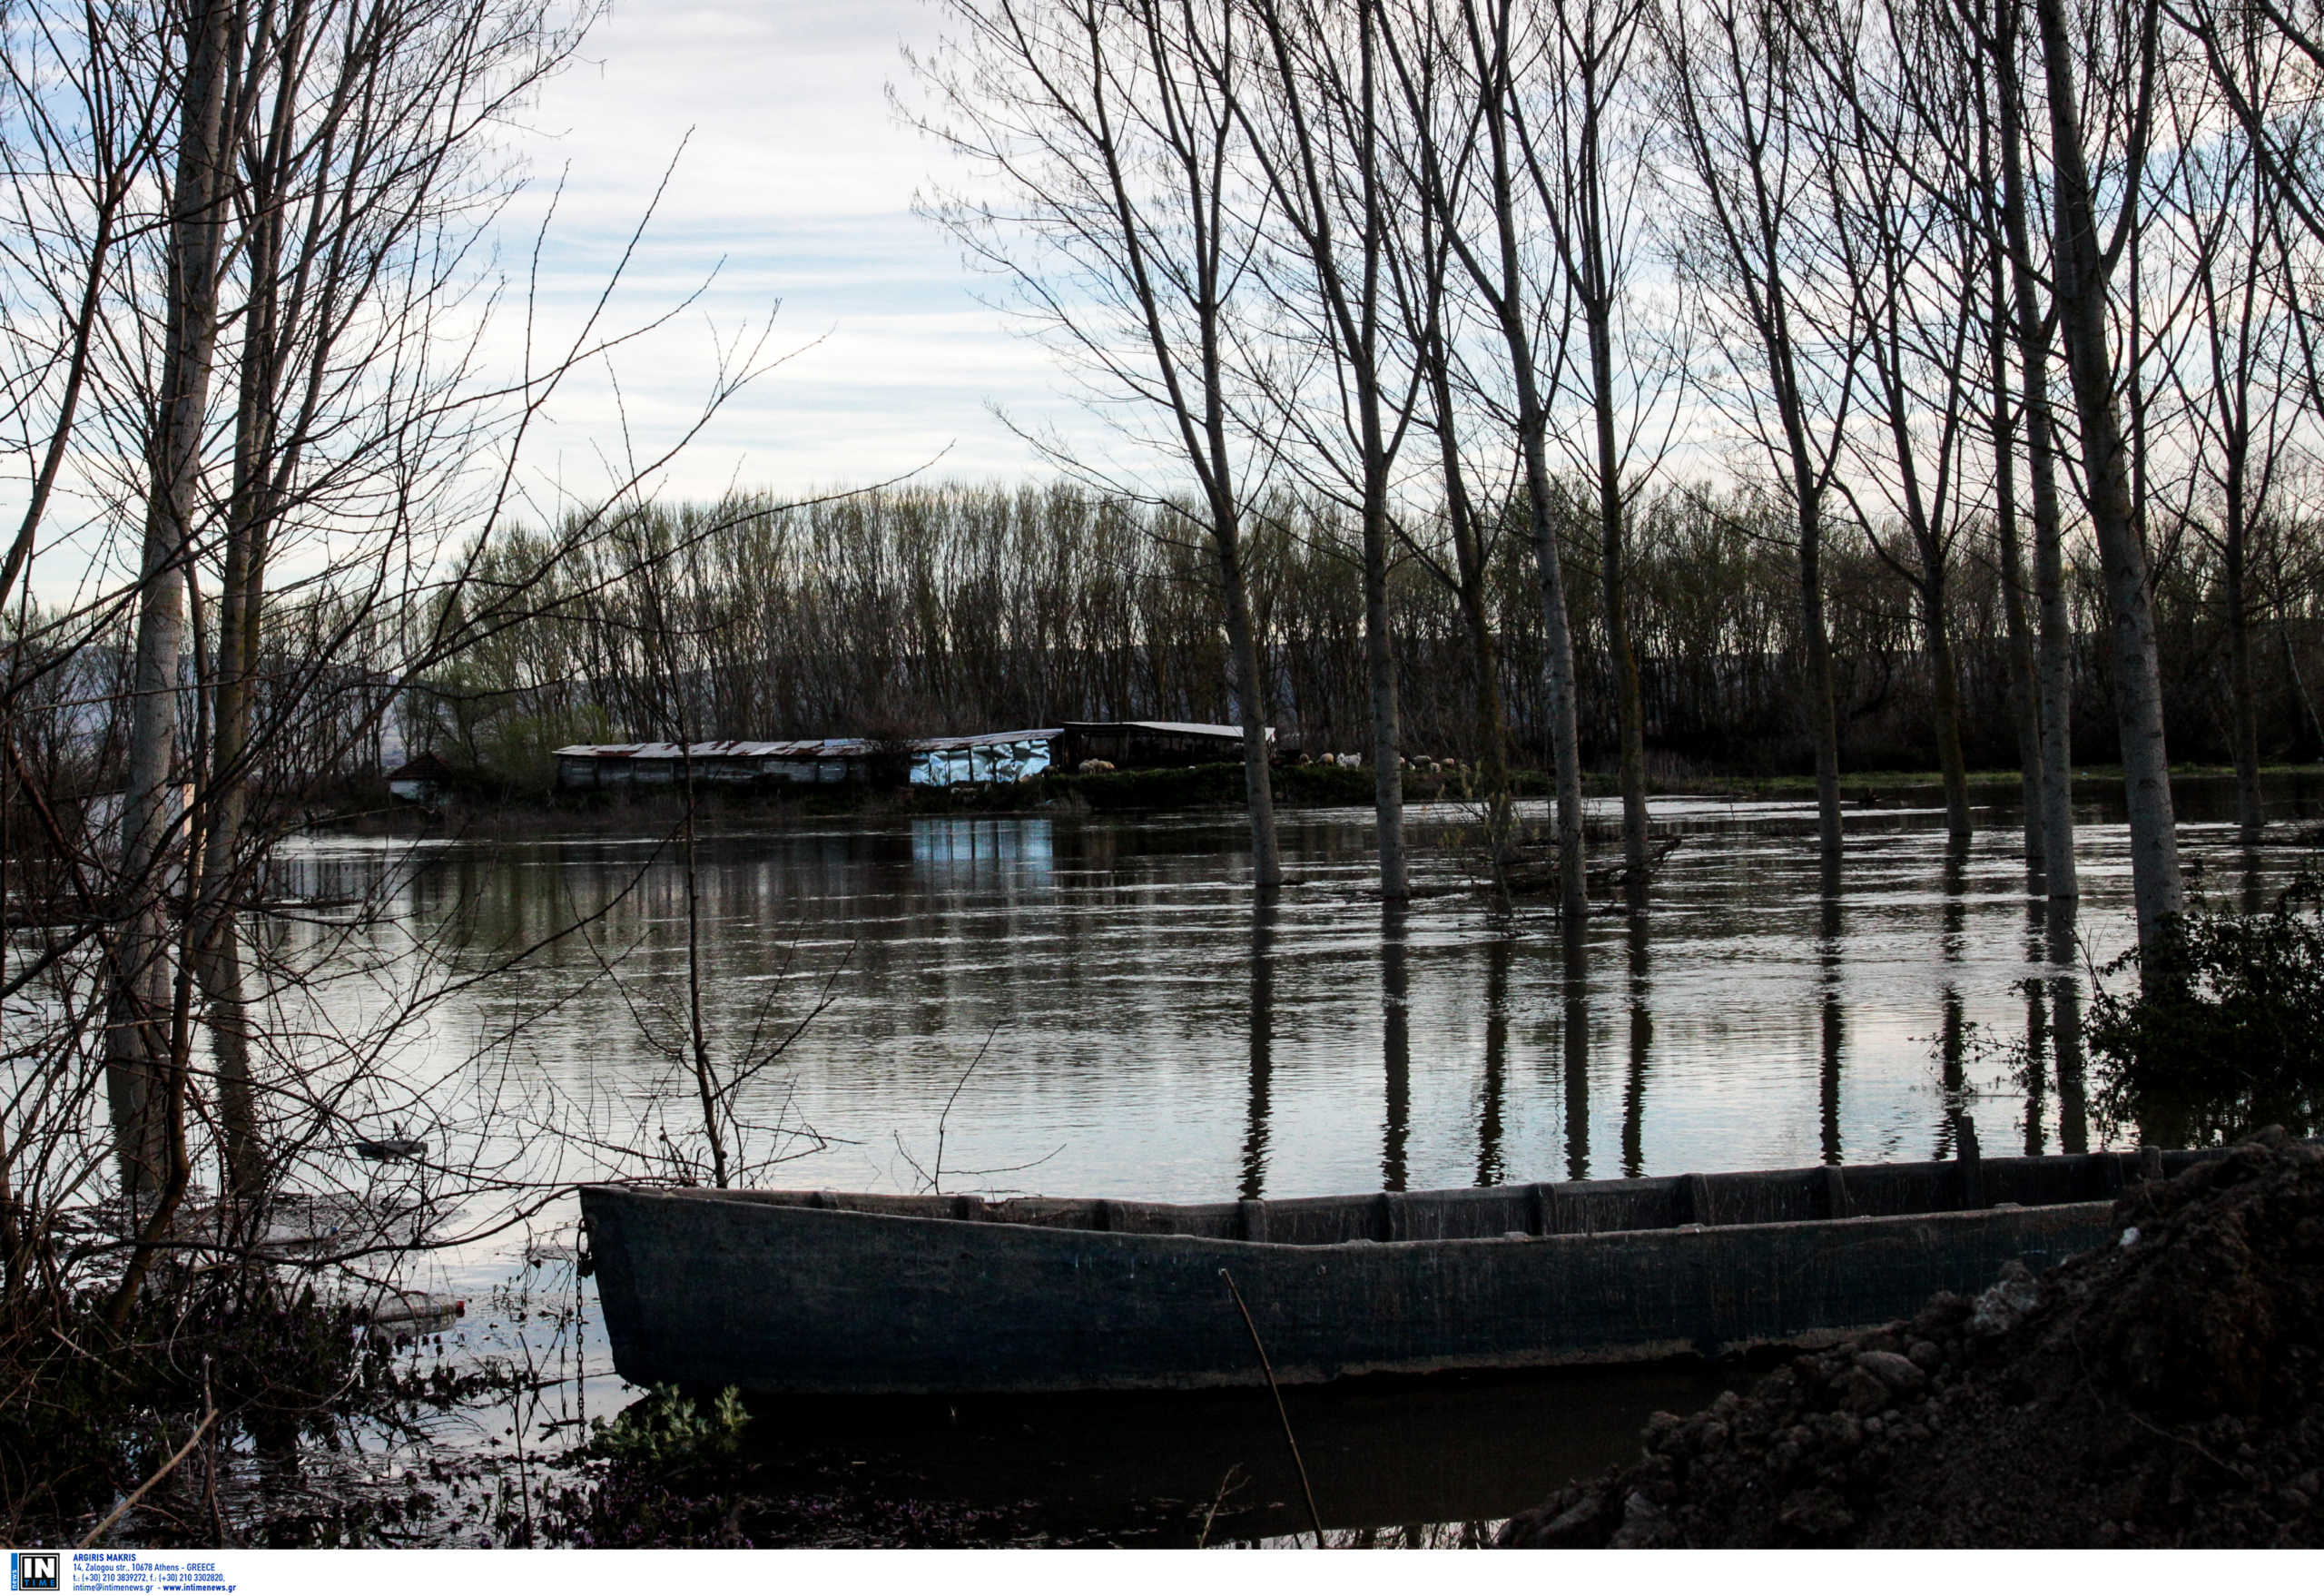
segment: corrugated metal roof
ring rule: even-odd
[[[970,734],[962,736],[915,739],[911,745],[917,752],[934,752],[956,748],[992,745],[1033,741],[1049,741],[1059,735],[1063,727],[1049,727]]]
[[[782,757],[841,757],[866,755],[876,746],[866,739],[813,739],[810,740],[763,741],[731,740],[694,744],[689,749],[694,759]],[[685,753],[675,743],[643,743],[624,744],[571,745],[556,750],[556,756],[608,759],[679,760]]]
[[[1240,738],[1243,734],[1241,726],[1232,724],[1147,721],[1125,721],[1102,723],[1066,723],[1066,729],[1082,731],[1100,731],[1131,729],[1173,734]],[[1269,727],[1266,735],[1273,737],[1275,728]]]
[[[735,758],[830,758],[869,757],[881,745],[865,737],[773,741],[734,740],[692,744],[691,757],[699,760]],[[916,753],[1053,739],[1059,734],[1060,727],[968,734],[964,736],[911,739],[903,745]],[[568,745],[554,751],[557,757],[660,760],[677,761],[684,755],[675,743],[640,743],[625,744]]]

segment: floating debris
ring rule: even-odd
[[[429,1292],[388,1287],[371,1302],[358,1308],[358,1316],[376,1330],[398,1335],[417,1335],[433,1334],[450,1328],[465,1314],[466,1299]]]

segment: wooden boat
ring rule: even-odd
[[[2126,1186],[2213,1155],[2138,1153],[1994,1158],[1210,1204],[585,1186],[582,1205],[615,1367],[629,1382],[822,1394],[1177,1389],[1263,1383],[1253,1340],[1222,1275],[1231,1275],[1281,1382],[1710,1355],[1866,1326],[1913,1313],[1935,1291],[1980,1291],[2014,1258],[2037,1269],[2117,1238],[2109,1206]]]

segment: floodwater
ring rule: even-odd
[[[696,982],[710,1056],[746,1122],[730,1152],[752,1184],[842,1190],[1023,1192],[1196,1201],[1922,1158],[1949,1155],[1965,1115],[1989,1154],[2104,1146],[2076,1070],[2059,1069],[2050,1018],[2131,940],[2126,828],[2102,798],[2080,806],[2081,905],[2070,941],[2051,939],[2026,887],[2014,810],[1987,807],[1967,848],[1951,847],[1925,793],[1851,804],[1838,892],[1823,889],[1807,803],[1657,799],[1654,831],[1680,838],[1642,915],[1603,911],[1569,940],[1545,902],[1501,911],[1475,888],[1459,808],[1414,809],[1416,900],[1387,908],[1374,895],[1368,812],[1292,812],[1282,818],[1289,884],[1271,906],[1254,901],[1239,816],[909,816],[728,826],[699,848]],[[373,896],[389,910],[333,953],[350,971],[329,1006],[334,1035],[388,1039],[377,1130],[411,1129],[512,1183],[668,1171],[702,1150],[684,1043],[689,994],[684,878],[672,838],[647,834],[311,840],[286,862],[285,889],[324,899]],[[1096,1533],[1164,1540],[1262,1538],[1298,1530],[1270,1405],[1201,1403],[825,1410],[791,1443],[849,1480],[964,1501],[1033,1499]],[[1699,1404],[1735,1374],[1704,1369],[1434,1383],[1296,1396],[1326,1526],[1472,1525],[1507,1515],[1568,1475],[1627,1456],[1649,1411]],[[2182,842],[2195,892],[2220,907],[2255,907],[2302,862],[2324,781],[2279,782],[2267,847],[2239,847],[2224,783],[2181,788]],[[510,1269],[505,1235],[455,1250],[440,1266],[455,1289],[476,1291]],[[623,1401],[587,1300],[581,1331],[599,1413]],[[1216,1488],[1240,1466],[1248,1490],[1221,1508]]]

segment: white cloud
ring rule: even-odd
[[[668,478],[672,492],[707,495],[733,482],[785,489],[892,477],[942,455],[940,475],[1013,476],[1039,468],[1032,452],[990,412],[996,402],[1026,424],[1090,431],[1049,360],[1006,313],[981,303],[999,285],[964,265],[951,239],[911,211],[946,156],[891,109],[889,85],[911,86],[900,47],[940,48],[941,8],[918,0],[781,0],[727,4],[623,5],[592,34],[576,63],[545,91],[517,146],[535,172],[534,187],[504,227],[503,259],[518,267],[562,173],[542,284],[547,325],[577,327],[682,143],[684,149],[615,304],[615,323],[641,321],[714,279],[696,306],[617,358],[622,409],[601,373],[580,376],[560,399],[535,459],[572,464],[618,448],[623,409],[644,450],[693,418],[714,379],[719,347],[781,303],[767,350],[797,353],[726,407]],[[503,325],[495,344],[515,353],[515,328]]]

